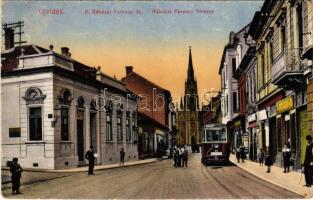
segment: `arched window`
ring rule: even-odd
[[[40,105],[36,106],[33,105],[35,104],[43,104],[43,102],[47,95],[43,95],[41,90],[40,89],[35,87],[31,87],[25,92],[25,96],[23,98],[26,102],[27,105],[31,105],[33,106],[28,107],[28,139],[31,141],[40,141],[43,139],[42,134],[42,108]]]
[[[29,88],[25,93],[25,96],[23,98],[26,102],[27,105],[32,104],[43,104],[43,102],[46,97],[46,95],[43,95],[41,90],[39,88],[35,87],[33,87]]]

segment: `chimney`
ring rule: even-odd
[[[67,56],[70,57],[69,48],[67,47],[61,47],[61,53],[63,56]]]
[[[5,50],[6,50],[10,49],[14,47],[14,29],[10,28],[5,28],[4,30],[5,34],[4,32],[5,40]]]
[[[101,68],[99,65],[96,70],[96,79],[99,81],[101,81]]]
[[[127,66],[125,67],[126,69],[126,76],[130,74],[132,71],[133,73],[133,66]]]

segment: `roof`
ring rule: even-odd
[[[154,123],[155,124],[160,128],[165,129],[163,130],[168,130],[170,129],[166,126],[160,123],[154,119],[150,117],[142,112],[138,111],[137,115],[139,116],[137,117],[141,117],[145,119],[150,122]],[[143,121],[141,120],[140,120],[141,122]]]
[[[149,80],[137,73],[133,71],[128,74],[127,75],[127,76],[122,78],[123,83],[125,81],[127,81],[125,80],[131,76],[136,76],[140,78],[146,82],[150,84],[156,88],[160,90],[163,90],[164,92],[169,94],[170,95],[171,95],[170,91],[166,89],[164,89],[164,88]]]
[[[252,58],[256,57],[255,56],[256,47],[254,46],[250,46],[247,51],[243,58],[242,59],[238,67],[233,75],[235,79],[239,78],[243,71],[245,70]]]
[[[8,76],[8,73],[12,74],[17,74],[17,71],[14,69],[17,69],[19,64],[19,58],[22,54],[22,48],[23,50],[23,54],[24,56],[33,55],[39,55],[43,53],[47,53],[51,51],[49,50],[44,48],[33,44],[27,44],[29,45],[15,46],[16,47],[1,52],[1,71],[4,72],[9,72],[4,74]],[[73,63],[74,72],[73,73],[84,79],[80,79],[82,80],[86,80],[83,82],[87,82],[89,83],[93,81],[97,82],[96,77],[96,73],[97,71],[95,67],[91,67],[71,58],[71,62]],[[120,84],[124,86],[124,84],[120,81],[113,78],[108,75],[101,72],[102,76]],[[53,51],[54,55],[62,56],[62,55],[58,53]],[[18,72],[22,74],[24,70],[19,70]],[[104,85],[99,82],[99,86]],[[130,92],[125,88],[125,92]],[[33,71],[35,72],[39,71],[34,69]],[[10,73],[13,72],[15,73]]]
[[[222,67],[223,67],[225,56],[227,49],[231,49],[236,48],[237,44],[236,42],[232,44],[231,44],[229,40],[228,44],[225,45],[223,50],[222,57],[220,63],[219,72],[218,72],[220,75],[221,71]],[[251,23],[249,23],[246,25],[238,31],[235,33],[235,37],[236,36],[243,31],[248,27],[249,27]]]
[[[19,63],[18,61],[18,57],[21,56],[22,52],[22,48],[24,51],[24,55],[33,55],[43,53],[47,53],[49,50],[43,48],[35,45],[25,45],[21,46],[17,46],[8,50],[1,52],[1,71],[9,71],[13,70],[17,68]]]
[[[265,0],[262,6],[260,11],[255,12],[255,14],[251,23],[251,25],[248,31],[249,35],[251,35],[254,40],[258,37],[261,32],[262,29],[265,24],[265,23],[268,18],[268,16],[264,16],[261,14],[269,14],[274,5],[276,1],[277,0]]]

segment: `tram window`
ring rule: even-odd
[[[220,131],[219,137],[219,141],[225,141],[226,139],[226,132],[224,131]]]
[[[212,132],[209,130],[207,130],[206,133],[206,140],[208,141],[212,141]]]
[[[212,131],[212,137],[213,141],[218,141],[219,140],[219,136],[218,131]]]

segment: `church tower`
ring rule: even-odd
[[[178,111],[176,112],[177,116],[178,136],[177,134],[178,143],[182,145],[189,145],[195,143],[200,143],[200,121],[199,102],[197,85],[197,81],[194,74],[194,70],[193,66],[192,57],[191,47],[189,47],[189,56],[187,74],[187,78],[185,82],[185,92],[184,96],[181,100],[180,106]]]
[[[197,111],[199,108],[198,93],[197,86],[197,82],[194,76],[194,72],[192,58],[191,47],[189,47],[189,58],[187,74],[187,79],[185,83],[185,94],[184,99],[185,109],[191,111]]]

